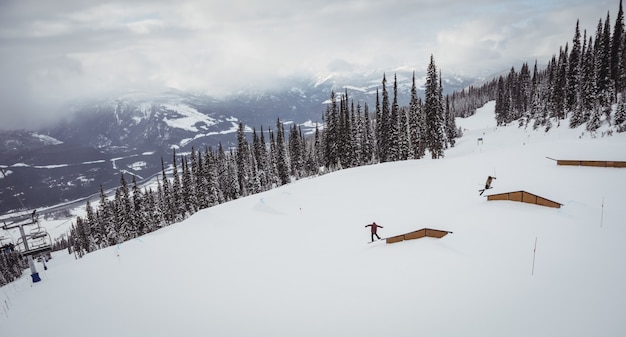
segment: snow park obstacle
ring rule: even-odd
[[[626,161],[608,161],[586,160],[563,160],[546,157],[547,158],[556,161],[558,166],[580,166],[601,167],[625,168],[626,168]]]
[[[441,238],[448,234],[453,233],[450,231],[440,230],[436,229],[424,228],[419,230],[407,233],[400,235],[389,237],[385,239],[387,244],[395,243],[403,241],[412,240],[421,238],[426,237]]]
[[[563,204],[541,197],[536,195],[525,191],[516,191],[514,192],[509,192],[490,195],[486,196],[488,201],[497,200],[506,200],[522,202],[543,206],[556,208],[560,208]]]

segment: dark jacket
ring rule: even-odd
[[[375,233],[377,232],[377,228],[385,228],[382,226],[378,225],[374,222],[371,224],[369,224],[364,227],[371,227],[371,233]]]

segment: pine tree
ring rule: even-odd
[[[614,87],[611,78],[611,48],[610,17],[608,12],[604,25],[602,24],[602,20],[600,20],[596,34],[596,45],[595,49],[597,64],[597,82],[598,84],[597,93],[600,105],[603,108],[607,107],[611,102],[613,96],[612,91]]]
[[[437,76],[437,71],[434,60],[434,58],[431,54],[430,62],[427,71],[425,90],[425,101],[424,108],[426,120],[426,147],[431,153],[432,159],[442,158],[444,155],[443,150],[444,152],[445,141],[443,133],[443,106],[440,98],[441,94],[439,86],[439,82]]]
[[[385,74],[383,74],[382,87],[382,102],[381,106],[380,119],[377,119],[377,123],[380,123],[380,131],[378,135],[377,140],[380,144],[379,149],[379,158],[381,162],[385,162],[389,160],[390,142],[390,117],[391,113],[390,108],[390,104],[388,94],[386,87],[387,80]]]
[[[566,101],[566,92],[565,94],[566,87],[568,63],[568,45],[566,44],[565,50],[561,49],[559,53],[559,57],[556,69],[556,74],[553,91],[553,115],[557,121],[557,125],[560,125],[560,120],[564,119],[566,115],[565,113]]]
[[[333,90],[330,97],[331,103],[327,108],[325,116],[326,128],[324,135],[324,155],[325,161],[324,161],[326,168],[332,170],[339,165],[340,161],[338,145],[339,141],[338,135],[340,131],[338,130],[339,126],[339,110],[337,106],[336,96]]]
[[[181,195],[183,200],[182,202],[184,206],[185,213],[188,215],[195,213],[198,209],[198,205],[197,196],[195,192],[196,189],[193,177],[191,168],[189,166],[189,162],[184,155],[181,162],[182,166],[182,181],[181,179],[182,186]]]
[[[411,95],[408,114],[409,114],[409,120],[410,128],[409,126],[410,136],[409,134],[410,151],[414,159],[419,159],[423,157],[423,152],[420,151],[421,139],[421,117],[420,119],[421,111],[421,106],[419,98],[417,94],[417,90],[415,78],[415,72],[413,72],[412,78]]]
[[[358,102],[355,110],[353,106],[351,118],[352,122],[351,124],[352,128],[351,132],[353,136],[353,140],[354,162],[351,164],[354,166],[360,166],[364,165],[363,151],[364,123],[363,115],[362,110],[360,103]]]
[[[445,129],[446,137],[450,146],[450,147],[454,147],[456,141],[457,135],[457,129],[455,119],[455,115],[454,108],[450,102],[449,95],[446,95],[445,100]]]
[[[277,147],[273,131],[270,128],[268,131],[269,142],[268,163],[269,170],[268,172],[272,187],[273,188],[280,185],[276,160],[277,156],[276,151],[277,153]]]
[[[518,78],[518,109],[519,127],[523,126],[528,123],[528,115],[530,112],[530,105],[532,85],[531,80],[531,76],[529,68],[527,63],[524,63],[521,68]]]
[[[603,40],[602,47],[603,45],[602,62],[601,61],[602,67],[600,73],[602,81],[602,90],[600,94],[602,109],[606,117],[606,121],[611,125],[611,114],[612,112],[611,105],[614,101],[615,95],[614,91],[615,87],[614,81],[612,75],[611,63],[612,43],[610,21],[610,16],[608,12],[604,27],[603,36]]]
[[[596,131],[600,126],[601,125],[602,107],[598,104],[596,104],[592,112],[589,120],[586,125],[586,130],[592,132]]]
[[[348,99],[347,89],[340,101],[338,127],[336,128],[337,134],[335,138],[338,142],[337,147],[339,159],[340,167],[350,167],[354,164],[353,142],[352,123]]]
[[[172,211],[175,221],[176,222],[180,221],[186,217],[185,207],[184,202],[182,190],[182,185],[181,178],[178,171],[178,166],[177,161],[178,161],[175,150],[173,150],[172,159],[172,179],[171,192],[172,198],[170,199]]]
[[[100,185],[99,194],[99,204],[97,213],[99,221],[98,222],[97,238],[96,239],[99,243],[99,248],[102,248],[115,245],[117,240],[115,236],[114,211],[114,203],[108,200],[106,195],[104,192],[102,185]]]
[[[362,129],[362,133],[363,134],[361,147],[362,149],[362,160],[364,164],[371,164],[374,160],[374,143],[372,126],[368,104],[366,102],[364,105]]]
[[[147,223],[148,221],[146,211],[146,206],[144,201],[144,197],[140,190],[135,177],[133,175],[132,184],[133,215],[136,231],[136,236],[140,236],[147,233]]]
[[[202,154],[193,147],[192,147],[190,155],[190,178],[191,192],[190,196],[192,205],[193,203],[194,212],[206,207],[205,202],[206,194],[205,190],[206,188],[204,178],[201,173],[203,164],[202,161]]]
[[[497,96],[495,108],[495,114],[497,125],[504,125],[509,119],[509,105],[510,105],[508,92],[506,87],[504,78],[501,76],[499,76],[497,84]]]
[[[219,186],[218,169],[216,157],[215,153],[208,148],[206,148],[205,151],[205,166],[204,164],[207,189],[207,197],[208,207],[213,206],[224,202],[225,198],[222,191]]]
[[[228,200],[233,200],[237,199],[242,196],[241,191],[239,188],[239,184],[237,170],[236,156],[232,149],[227,153],[225,153],[224,161],[225,169],[222,174],[224,177],[224,184],[222,188],[228,196]]]
[[[428,144],[427,139],[427,133],[426,112],[421,98],[417,97],[417,92],[415,84],[415,77],[413,72],[413,80],[411,100],[411,109],[414,116],[415,140],[413,147],[415,154],[414,153],[415,159],[419,159],[425,157],[426,149]]]
[[[268,181],[267,166],[267,155],[266,144],[265,144],[263,128],[261,126],[260,137],[257,134],[256,129],[253,129],[253,152],[256,163],[257,173],[259,177],[262,191],[268,190],[271,187]]]
[[[169,223],[166,210],[168,209],[168,204],[165,198],[165,192],[160,180],[157,180],[157,190],[155,198],[156,206],[155,210],[161,215],[162,222],[157,223],[157,228],[161,228],[167,226]]]
[[[621,92],[625,89],[626,83],[625,83],[626,76],[623,62],[624,46],[626,37],[624,31],[625,30],[624,23],[624,15],[622,5],[622,1],[620,0],[619,8],[613,31],[611,51],[611,76],[615,85],[615,89],[614,90],[616,94]]]
[[[111,202],[113,212],[113,216],[112,220],[113,224],[108,230],[107,236],[112,246],[119,244],[125,241],[127,239],[121,234],[126,234],[123,222],[124,222],[124,214],[123,208],[122,193],[121,188],[117,188],[113,199]]]
[[[199,209],[203,209],[208,207],[207,185],[205,173],[204,162],[203,156],[201,151],[196,151],[192,146],[191,160],[192,172],[195,188],[195,196],[197,203]]]
[[[618,132],[622,132],[626,131],[626,103],[625,99],[623,95],[620,95],[618,100],[617,109],[615,113],[615,119],[614,121],[617,128]]]
[[[400,160],[400,140],[401,136],[400,123],[400,115],[398,99],[397,77],[394,73],[393,94],[393,99],[389,116],[387,123],[387,128],[388,130],[386,134],[387,140],[387,145],[389,150],[388,155],[388,161],[395,161]],[[383,105],[384,103],[384,95],[383,97]]]
[[[87,236],[86,230],[86,224],[84,224],[83,220],[79,215],[76,219],[76,223],[75,227],[76,233],[75,232],[76,238],[76,246],[75,244],[76,249],[80,257],[89,252],[89,240]]]
[[[220,141],[215,156],[215,163],[217,172],[216,177],[219,188],[222,192],[224,197],[224,202],[236,199],[238,196],[238,183],[233,183],[236,179],[235,169],[231,166],[229,153],[225,151]]]
[[[265,174],[264,169],[261,168],[265,165],[261,162],[265,159],[260,158],[260,140],[255,127],[252,130],[252,146],[250,150],[250,154],[253,160],[250,162],[254,165],[253,168],[256,175],[259,180],[259,191],[263,191],[265,184],[264,182],[265,178]]]
[[[245,134],[245,130],[243,125],[240,121],[237,133],[237,141],[238,143],[236,155],[237,153],[236,163],[237,161],[237,176],[239,187],[240,193],[243,195],[247,195],[248,191],[247,185],[249,176],[247,175],[248,171],[247,164],[248,166],[249,150],[249,145],[246,139]]]
[[[163,158],[161,158],[162,174],[161,180],[162,182],[162,193],[160,193],[160,208],[164,214],[164,218],[166,225],[174,223],[176,217],[173,206],[174,205],[172,189],[170,180],[167,177],[164,163]]]
[[[99,230],[98,220],[95,213],[93,207],[88,199],[86,205],[85,211],[86,209],[86,217],[85,219],[88,230],[88,234],[87,236],[89,241],[88,250],[89,252],[94,251],[100,248],[101,242],[101,236]]]
[[[535,120],[533,124],[533,130],[537,130],[540,125],[543,125],[546,109],[544,102],[546,102],[542,98],[543,95],[542,90],[542,85],[538,82],[534,91],[531,98],[531,112],[530,114]],[[535,66],[535,72],[536,70],[536,64]]]
[[[288,141],[288,145],[290,157],[290,171],[291,175],[298,179],[302,177],[304,173],[304,154],[302,151],[301,138],[298,127],[295,125],[290,126],[290,132]]]
[[[375,150],[375,154],[379,162],[383,162],[381,158],[383,150],[383,141],[381,140],[382,136],[382,125],[383,127],[382,119],[383,121],[382,115],[382,111],[380,103],[380,97],[378,87],[376,90],[375,109],[374,116],[375,114],[374,123],[374,136]]]
[[[146,215],[146,233],[152,232],[163,226],[164,222],[163,215],[157,201],[158,197],[158,190],[156,193],[148,188],[144,188],[144,204]],[[157,180],[158,189],[160,187],[160,181]]]
[[[115,201],[117,205],[119,220],[119,232],[118,232],[120,243],[138,236],[136,231],[136,227],[134,222],[134,218],[132,204],[130,196],[129,188],[123,173],[120,173],[120,182],[119,193],[117,193]]]
[[[579,105],[580,107],[581,79],[581,62],[582,64],[581,37],[579,27],[579,21],[577,20],[574,37],[573,38],[572,49],[569,56],[567,83],[567,95],[566,99],[567,109],[575,114],[580,110]],[[571,118],[570,120],[570,126],[571,124]]]
[[[276,126],[277,130],[276,145],[276,166],[280,185],[284,185],[290,182],[289,171],[289,165],[287,161],[288,156],[286,147],[285,146],[285,142],[284,127],[280,119],[277,119]]]
[[[399,153],[398,160],[407,160],[412,157],[409,137],[410,137],[409,109],[410,108],[404,106],[399,108],[398,136],[398,151]]]
[[[314,161],[315,169],[315,173],[319,172],[319,169],[325,161],[322,140],[322,136],[320,133],[319,127],[316,123],[314,137],[313,152],[312,156]]]
[[[593,38],[589,36],[589,39],[584,56],[582,68],[582,85],[581,89],[580,100],[582,114],[574,127],[586,123],[589,119],[590,115],[596,104],[598,88],[597,86],[598,80],[597,81],[596,60],[594,50]]]
[[[263,191],[261,182],[261,178],[258,170],[257,169],[257,165],[256,160],[252,152],[253,151],[249,151],[249,156],[248,160],[250,169],[249,190],[249,193],[254,194],[259,193]]]
[[[514,67],[512,67],[504,81],[504,98],[507,102],[506,106],[508,107],[505,117],[504,123],[507,124],[517,119],[519,115],[519,92],[518,75]]]

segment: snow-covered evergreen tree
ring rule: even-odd
[[[302,139],[299,128],[295,125],[290,126],[290,130],[288,142],[288,146],[290,158],[290,174],[297,179],[301,178],[305,173],[304,168],[305,158],[305,154],[303,151],[302,143]]]
[[[275,158],[277,171],[280,185],[284,185],[290,182],[288,157],[287,150],[285,143],[285,137],[284,126],[280,119],[277,119],[276,126],[277,130],[276,145],[276,149]]]
[[[147,213],[146,204],[144,200],[144,196],[141,191],[139,187],[135,176],[133,176],[132,181],[132,185],[133,221],[135,226],[135,230],[134,237],[140,236],[147,233],[147,226],[148,218]]]
[[[240,122],[238,127],[237,136],[237,149],[236,153],[237,173],[237,178],[241,195],[247,195],[248,191],[248,178],[249,180],[248,171],[249,145],[245,136],[245,129],[242,122]]]
[[[380,108],[380,115],[377,119],[377,123],[379,124],[379,132],[377,135],[377,142],[379,142],[379,159],[381,162],[385,162],[389,160],[390,142],[390,123],[391,115],[389,97],[386,85],[387,82],[385,73],[383,74],[382,87],[382,100]]]
[[[393,98],[390,111],[386,123],[387,132],[386,133],[386,146],[388,146],[387,161],[395,161],[400,160],[400,144],[403,130],[400,129],[400,108],[398,102],[398,98],[397,77],[394,73],[393,94]],[[385,104],[385,97],[383,92],[383,109]]]
[[[575,113],[575,111],[580,110],[580,106],[581,80],[581,63],[582,57],[581,36],[579,26],[579,22],[577,19],[574,36],[572,42],[572,47],[569,56],[567,83],[566,106],[568,111]]]
[[[339,152],[339,140],[338,136],[340,131],[339,129],[339,109],[337,105],[337,101],[335,92],[331,90],[330,101],[330,105],[327,105],[325,116],[326,128],[324,135],[323,146],[324,144],[324,166],[331,170],[339,166],[340,161]]]
[[[375,160],[374,157],[375,150],[374,145],[374,132],[372,128],[372,121],[371,123],[369,108],[367,102],[364,105],[363,117],[362,130],[362,146],[361,144],[362,152],[362,160],[363,164],[370,164]]]
[[[586,125],[586,130],[591,132],[595,131],[600,127],[601,123],[601,117],[603,112],[602,107],[600,104],[596,104],[594,108],[591,113],[590,118]]]
[[[451,104],[450,100],[449,95],[446,95],[445,100],[445,132],[448,143],[450,147],[454,147],[456,142],[457,134],[457,130],[455,118],[455,113],[454,108]]]
[[[444,154],[445,141],[443,131],[443,106],[440,98],[441,94],[439,86],[438,76],[433,55],[431,55],[427,71],[425,90],[425,99],[424,108],[426,120],[426,147],[430,152],[433,159],[439,158],[443,158]]]
[[[614,26],[611,49],[611,76],[615,86],[614,91],[616,94],[622,92],[625,88],[625,82],[626,76],[623,57],[626,36],[624,32],[625,28],[624,23],[624,14],[621,0],[620,0],[619,9]]]
[[[615,113],[614,124],[617,128],[618,132],[622,132],[626,131],[626,102],[623,95],[620,95],[618,100],[617,109]]]

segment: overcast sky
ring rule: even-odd
[[[619,0],[328,0],[128,0],[113,2],[86,0],[0,0],[0,129],[23,128],[33,121],[39,122],[53,118],[53,106],[65,100],[112,90],[159,90],[169,87],[220,95],[241,87],[270,86],[281,78],[292,75],[367,68],[388,72],[401,65],[419,70],[426,68],[430,54],[434,55],[437,66],[444,74],[485,75],[519,65],[524,61],[546,63],[559,47],[572,40],[576,21],[580,19],[581,28],[594,33],[598,22],[610,11],[612,27],[618,10]]]

